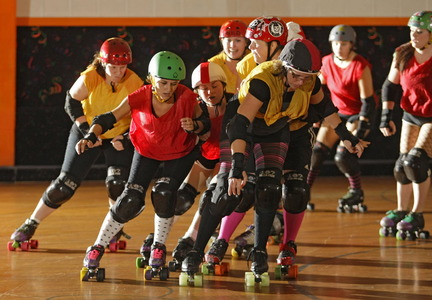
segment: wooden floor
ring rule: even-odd
[[[278,250],[277,246],[269,246],[270,275],[271,281],[270,286],[247,288],[244,284],[244,273],[249,269],[245,260],[233,260],[229,252],[224,260],[230,263],[231,270],[228,276],[205,276],[203,288],[178,286],[178,273],[172,273],[166,282],[156,278],[151,281],[143,281],[143,270],[135,268],[135,260],[142,242],[146,235],[153,230],[153,215],[151,201],[147,200],[147,207],[141,215],[127,224],[124,230],[133,237],[128,241],[127,248],[116,253],[105,252],[101,265],[107,269],[105,282],[80,282],[79,275],[86,248],[94,242],[107,209],[107,203],[103,182],[85,182],[72,200],[44,221],[39,227],[34,238],[39,240],[39,248],[26,252],[21,251],[9,252],[6,246],[11,234],[31,213],[48,182],[26,183],[0,183],[1,220],[0,238],[4,246],[0,248],[0,299],[43,299],[58,300],[81,299],[199,299],[207,296],[216,299],[408,299],[432,299],[432,239],[412,241],[398,241],[394,238],[382,238],[378,235],[379,221],[387,210],[396,208],[395,181],[390,177],[365,177],[363,181],[368,212],[363,214],[342,214],[336,212],[337,200],[346,190],[346,182],[343,177],[319,177],[313,191],[313,201],[316,206],[315,211],[306,213],[303,225],[298,238],[298,258],[299,274],[296,280],[274,280],[275,261]],[[189,225],[193,212],[191,211],[177,221],[169,237],[167,245],[170,254],[178,239]],[[427,229],[432,231],[432,201],[428,201],[425,217]],[[240,234],[252,221],[251,211],[234,234]],[[428,200],[432,200],[431,192]]]

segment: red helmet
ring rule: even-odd
[[[243,21],[239,20],[230,20],[226,22],[221,26],[219,34],[219,38],[232,37],[245,37],[247,26]]]
[[[287,28],[285,24],[280,18],[276,17],[259,17],[252,21],[249,25],[246,32],[246,38],[252,39],[261,40],[266,42],[277,41],[283,46],[287,43],[288,32]]]
[[[115,65],[126,65],[132,63],[132,53],[129,44],[121,38],[114,37],[106,40],[102,45],[100,49],[99,58],[100,56],[101,61]]]

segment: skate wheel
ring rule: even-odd
[[[123,240],[119,240],[117,243],[118,245],[118,249],[123,250],[125,250],[127,245],[127,242]]]
[[[379,230],[379,236],[383,237],[387,237],[389,234],[389,230],[387,228],[383,227],[382,226]]]
[[[346,212],[345,211],[343,206],[338,206],[337,208],[337,212],[342,213]]]
[[[14,244],[14,242],[10,241],[7,243],[7,249],[10,251],[14,251],[17,249],[13,246]]]
[[[183,272],[181,272],[179,276],[179,286],[186,286],[188,285],[188,281],[189,277],[187,273]]]
[[[288,270],[288,275],[287,273],[288,278],[295,279],[297,278],[298,274],[298,266],[296,265],[291,265]]]
[[[30,246],[29,242],[24,241],[26,242],[21,242],[20,247],[22,251],[29,251],[30,247]]]
[[[277,280],[281,280],[282,278],[282,269],[280,265],[277,265],[275,269],[275,279]]]
[[[365,205],[360,204],[359,207],[359,212],[363,213],[367,212],[367,206]]]
[[[96,273],[96,278],[97,282],[103,282],[105,278],[105,269],[103,268],[99,268]]]
[[[159,276],[160,280],[164,281],[168,279],[169,277],[169,272],[168,268],[164,267],[160,270],[160,272]]]
[[[411,241],[415,241],[417,237],[415,232],[407,232],[406,237],[407,240]]]
[[[226,265],[218,264],[220,265],[215,265],[214,271],[215,275],[220,276],[225,275],[227,272]]]
[[[168,263],[168,267],[169,271],[174,272],[178,269],[176,267],[176,263],[175,261],[171,261]]]
[[[110,243],[108,247],[108,249],[111,251],[109,252],[113,252],[113,253],[118,251],[118,245],[115,241],[115,243]]]
[[[269,276],[267,272],[264,273],[260,275],[261,280],[260,285],[263,286],[268,286],[270,285],[270,281]]]
[[[255,277],[253,273],[254,272],[245,272],[245,285],[248,287],[254,286],[255,284]]]
[[[38,247],[38,240],[30,240],[30,248],[35,249],[39,248]]]
[[[400,231],[399,230],[396,234],[396,239],[399,240],[405,240],[406,236],[406,234],[404,232]]]
[[[308,203],[307,206],[307,210],[312,211],[314,211],[315,207],[314,203]]]
[[[152,268],[149,266],[147,266],[144,270],[144,279],[145,281],[150,280],[152,280],[153,276],[152,272]]]
[[[419,238],[422,239],[428,239],[429,237],[429,231],[421,231],[419,234]]]
[[[201,268],[201,272],[205,275],[209,275],[211,273],[210,271],[209,264],[202,264]]]
[[[194,286],[198,287],[202,287],[203,285],[203,274],[195,274],[194,277]]]
[[[237,250],[237,248],[232,248],[231,251],[232,258],[236,259],[240,259],[242,251],[243,250]]]
[[[225,267],[226,272],[224,273],[228,273],[230,270],[230,264],[226,262],[220,264]]]
[[[80,280],[83,281],[88,281],[88,268],[84,267],[83,267],[80,272]]]
[[[137,257],[136,260],[136,267],[139,268],[144,268],[146,266],[145,259],[142,257]]]

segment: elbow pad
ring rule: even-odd
[[[247,118],[243,115],[237,113],[231,120],[227,125],[226,130],[230,143],[238,139],[244,140],[244,141],[248,142],[248,135],[247,131],[249,127],[250,123],[249,119]]]
[[[115,123],[117,122],[117,121],[113,113],[111,112],[110,112],[96,116],[93,120],[92,125],[97,124],[101,126],[102,128],[102,133],[103,133],[113,128]]]
[[[362,116],[369,119],[369,121],[372,119],[375,112],[376,104],[375,105],[375,100],[373,96],[370,96],[366,98],[361,98],[362,105],[361,107],[360,116]]]
[[[69,90],[66,93],[66,97],[64,109],[74,123],[78,117],[84,116],[83,108],[81,102],[81,101],[75,99],[70,95]]]
[[[398,101],[400,98],[402,93],[402,89],[400,85],[401,84],[395,84],[393,83],[387,78],[383,84],[382,89],[382,101]]]

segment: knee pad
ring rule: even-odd
[[[119,197],[123,191],[126,183],[127,177],[127,172],[126,168],[110,166],[107,171],[107,177],[105,181],[106,187],[108,194],[109,198],[115,201],[116,201],[117,197]]]
[[[407,155],[403,163],[403,167],[407,178],[413,182],[417,183],[421,183],[425,181],[430,176],[429,165],[429,158],[425,150],[420,148],[412,148]]]
[[[317,142],[313,148],[312,152],[311,163],[311,169],[320,169],[324,161],[328,158],[330,154],[330,150],[327,146],[320,142]]]
[[[309,200],[309,193],[310,187],[305,181],[306,178],[303,174],[294,172],[291,172],[284,174],[284,182],[282,192],[283,206],[286,211],[290,213],[297,214],[302,212],[307,209],[307,204]]]
[[[395,164],[393,172],[394,176],[394,177],[396,180],[398,182],[405,185],[411,183],[411,181],[407,176],[404,169],[403,162],[406,158],[407,154],[403,154],[401,153]]]
[[[255,195],[256,179],[256,175],[254,174],[248,174],[248,179],[246,185],[243,187],[242,192],[242,197],[240,202],[237,207],[236,206],[235,212],[242,213],[244,213],[251,209],[254,204]]]
[[[216,183],[212,183],[204,193],[200,199],[199,206],[199,211],[200,215],[201,215],[205,207],[211,203],[212,196],[214,191],[216,187]]]
[[[44,202],[48,207],[56,209],[69,200],[74,194],[76,190],[79,186],[80,182],[64,172],[61,173],[58,178],[51,182],[51,183],[43,194],[42,198]]]
[[[176,202],[175,215],[179,215],[178,216],[182,215],[190,209],[190,208],[194,203],[196,196],[199,194],[195,188],[191,185],[187,183],[183,183],[182,185],[177,192],[177,198]]]
[[[256,186],[255,201],[255,207],[260,210],[264,212],[269,212],[274,211],[278,209],[280,204],[282,195],[281,180],[281,170],[274,170],[266,169],[258,172],[258,178]]]
[[[134,218],[140,214],[144,210],[145,206],[145,189],[140,185],[136,184],[128,183],[122,193],[118,198],[115,204],[111,209],[111,213],[115,221],[123,224]]]
[[[346,148],[342,146],[338,146],[337,149],[336,154],[334,157],[335,163],[338,168],[345,176],[354,175],[360,173],[360,166],[358,161],[358,157],[354,153],[350,153]]]
[[[215,189],[212,196],[211,202],[210,213],[215,216],[221,216],[223,217],[231,214],[238,205],[241,199],[241,195],[234,195],[228,196],[228,173],[222,173],[217,175],[217,180]]]
[[[178,185],[177,181],[173,178],[166,177],[162,177],[157,179],[152,189],[151,195],[151,199],[156,213],[159,217],[164,218],[170,218],[174,216],[176,205],[176,200]]]

